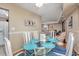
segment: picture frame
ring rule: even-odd
[[[69,20],[70,20],[68,26],[70,29],[73,27],[73,17],[71,16]]]
[[[27,26],[32,26],[36,23],[34,21],[30,20],[26,20],[24,22],[26,27]]]

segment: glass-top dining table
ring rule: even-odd
[[[34,50],[35,57],[36,56],[44,56],[54,48],[55,48],[56,44],[59,40],[56,38],[49,37],[47,41],[45,42],[41,42],[41,41],[37,44],[37,48],[35,49]]]
[[[35,40],[33,40],[31,44],[27,45],[24,46],[24,49],[27,50],[34,50],[34,52],[30,55],[33,56],[31,55],[40,56],[44,56],[54,48],[55,48],[56,44],[57,41],[58,43],[58,39],[56,38],[47,38],[49,39],[45,42],[39,41],[40,42],[35,42]],[[30,45],[30,46],[29,47],[29,45]]]

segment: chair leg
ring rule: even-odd
[[[34,49],[34,53],[36,57],[36,49]]]
[[[44,48],[44,56],[46,56],[46,52],[47,54],[46,49],[46,48]]]
[[[26,57],[26,50],[24,50],[24,54]]]

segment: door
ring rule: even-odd
[[[8,20],[7,22],[8,18],[8,10],[1,8],[0,9],[0,56],[2,56],[6,55],[5,46],[5,40],[4,39],[5,37],[8,38]]]
[[[5,42],[4,39],[5,37],[8,38],[8,22],[6,21],[0,21],[0,56],[7,54],[5,52],[5,44],[4,46]]]

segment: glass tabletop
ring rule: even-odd
[[[33,54],[37,56],[41,56],[45,55],[54,48],[55,48],[55,43],[58,42],[58,39],[49,37],[48,41],[44,42],[40,41],[35,40],[37,39],[32,39],[30,43],[26,44],[23,46],[24,50],[34,50],[34,52],[30,55],[34,55]]]
[[[55,44],[54,44],[50,42],[44,42],[46,43],[40,42],[41,46],[40,46],[34,50],[34,54],[37,56],[44,56],[45,55],[54,48],[55,48]]]

